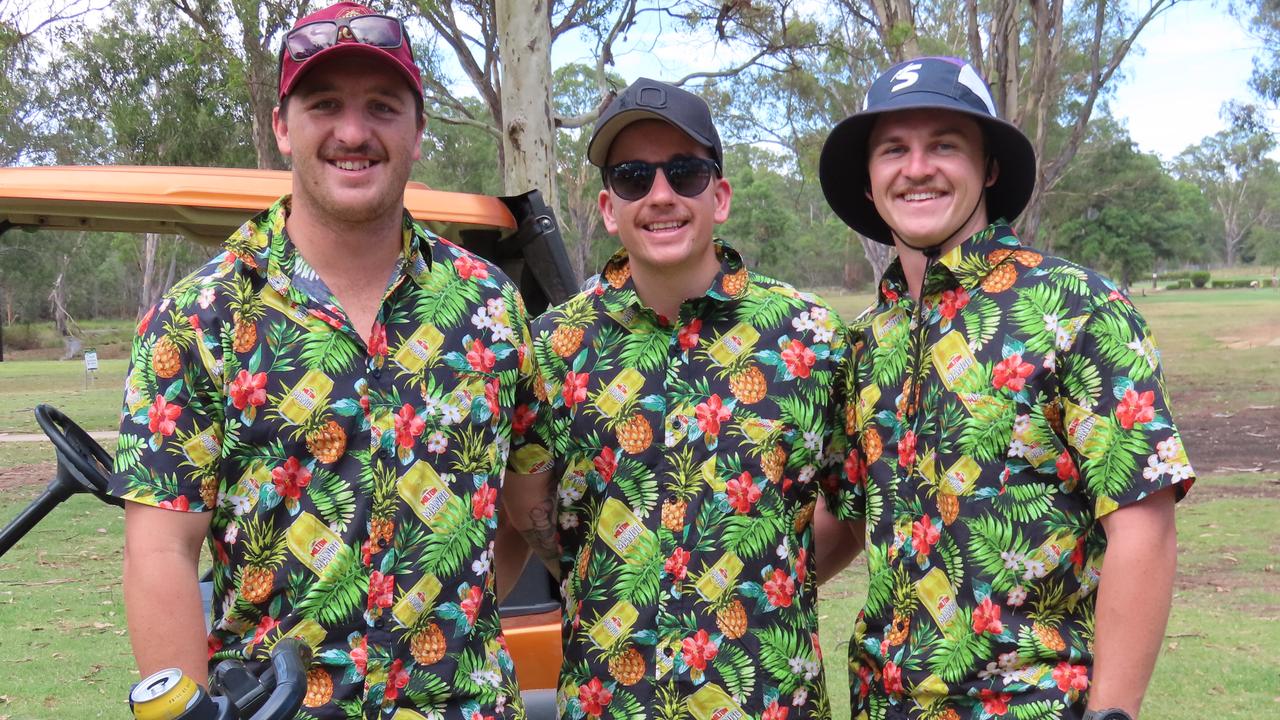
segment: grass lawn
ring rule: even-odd
[[[1144,709],[1144,717],[1165,720],[1238,719],[1280,716],[1280,524],[1280,465],[1273,463],[1280,455],[1280,372],[1280,293],[1269,290],[1185,290],[1134,298],[1157,334],[1178,416],[1190,447],[1192,462],[1215,458],[1207,467],[1223,467],[1243,446],[1255,451],[1257,470],[1203,472],[1192,494],[1179,506],[1180,568],[1173,613],[1164,647]],[[38,718],[127,718],[126,689],[136,679],[124,625],[120,582],[122,512],[80,496],[62,505],[0,561],[0,720]],[[115,429],[124,370],[123,360],[105,360],[96,382],[86,390],[81,362],[0,362],[0,432],[36,432],[30,409],[40,402],[52,402],[90,430]],[[848,717],[846,658],[848,640],[865,591],[865,566],[861,559],[821,590],[821,632],[836,719]],[[6,523],[36,495],[52,468],[29,466],[52,461],[52,447],[44,443],[0,443],[0,524]],[[842,317],[852,319],[873,299],[871,295],[827,295]]]

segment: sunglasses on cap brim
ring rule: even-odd
[[[678,156],[665,162],[655,163],[638,160],[627,161],[608,166],[604,170],[605,184],[620,198],[630,201],[639,200],[650,192],[658,171],[662,170],[669,186],[678,194],[685,197],[696,197],[706,190],[712,178],[720,174],[719,164],[711,159],[687,156]]]
[[[341,42],[354,42],[384,49],[396,49],[405,43],[403,26],[400,19],[385,15],[369,14],[331,20],[314,21],[294,28],[286,34],[282,49],[294,62],[301,62],[312,56]]]

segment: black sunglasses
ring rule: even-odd
[[[284,48],[294,61],[300,62],[323,50],[336,45],[340,41],[353,41],[385,49],[399,48],[404,42],[403,26],[399,18],[383,15],[370,14],[338,19],[311,22],[293,29],[285,35]]]
[[[605,184],[617,195],[624,200],[633,201],[643,198],[650,192],[658,170],[662,170],[670,187],[678,194],[685,197],[695,197],[705,191],[714,175],[718,175],[720,171],[719,164],[708,158],[678,156],[665,162],[658,163],[636,160],[628,161],[609,166],[604,169]]]

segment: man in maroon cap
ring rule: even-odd
[[[494,266],[415,224],[403,207],[403,192],[424,133],[421,79],[401,21],[345,1],[303,18],[283,37],[278,106],[272,120],[279,148],[293,163],[292,192],[234,232],[223,253],[173,287],[143,320],[133,348],[112,490],[126,502],[125,597],[132,645],[142,674],[175,666],[202,683],[212,663],[234,658],[259,671],[273,644],[285,636],[303,638],[314,650],[305,703],[309,717],[512,717],[519,713],[519,691],[498,621],[492,554],[499,523],[496,501],[510,440],[514,386],[527,371],[527,322],[515,286]],[[196,577],[203,542],[213,554],[213,605],[207,634]]]

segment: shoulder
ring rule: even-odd
[[[1055,255],[1024,247],[1026,251],[1040,257],[1039,263],[1029,267],[1022,266],[1018,285],[1024,292],[1032,288],[1041,287],[1058,295],[1061,302],[1074,312],[1091,313],[1101,308],[1122,305],[1135,312],[1127,296],[1116,282],[1101,272]]]
[[[434,264],[439,263],[452,267],[452,272],[456,273],[462,280],[472,282],[501,291],[509,288],[515,289],[515,284],[498,265],[463,247],[446,238],[439,236],[415,222],[415,226],[424,247],[430,248],[433,274],[436,270]]]

